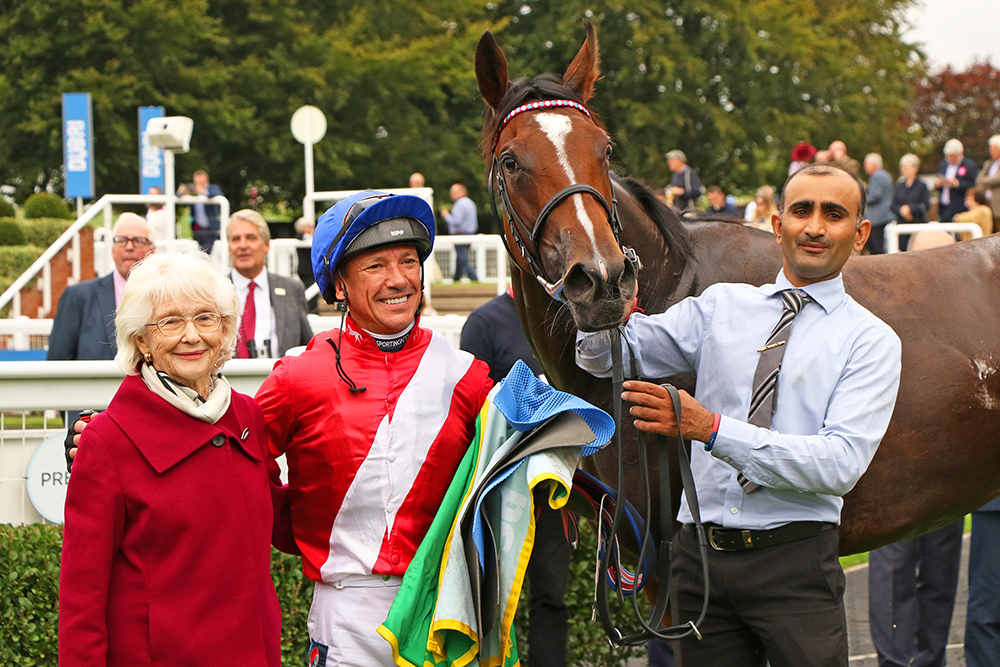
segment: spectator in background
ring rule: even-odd
[[[891,207],[894,191],[893,179],[883,167],[883,159],[879,153],[869,153],[864,160],[864,170],[869,175],[867,207],[866,216],[872,223],[872,230],[866,246],[870,254],[884,254],[884,238],[885,226],[895,218]]]
[[[192,232],[194,238],[205,252],[210,254],[214,243],[219,237],[221,227],[220,220],[221,209],[219,205],[199,202],[190,205]],[[208,173],[202,169],[193,174],[193,186],[189,187],[182,186],[178,191],[178,195],[185,194],[210,198],[224,195],[219,186],[210,183]]]
[[[539,511],[535,532],[535,542],[528,564],[527,573],[530,585],[527,664],[531,667],[565,667],[568,626],[568,615],[565,599],[572,548],[567,540],[562,511],[552,510],[546,502],[537,504]],[[517,360],[522,359],[536,376],[542,376],[542,371],[521,328],[513,298],[512,290],[509,286],[507,292],[476,308],[468,317],[461,333],[460,348],[488,364],[490,377],[496,385],[506,377]]]
[[[992,234],[994,227],[994,219],[990,207],[986,205],[985,191],[977,186],[969,189],[966,194],[966,211],[955,214],[953,222],[972,222],[978,224],[984,236]],[[972,237],[969,233],[962,233],[963,241]]]
[[[1000,554],[1000,496],[972,513],[972,520],[968,577],[968,601],[965,631],[964,652],[967,667],[995,667],[1000,656],[1000,570],[996,565],[997,554]]]
[[[75,360],[79,359],[112,360],[117,352],[114,322],[115,312],[122,298],[129,272],[133,265],[154,251],[149,224],[144,218],[133,213],[123,213],[118,219],[113,229],[111,255],[116,268],[110,274],[67,287],[60,297],[49,340],[47,360]]]
[[[988,147],[990,158],[984,164],[976,179],[977,186],[984,189],[987,202],[991,208],[994,222],[1000,221],[1000,135],[994,135],[988,141]]]
[[[740,213],[736,207],[726,201],[726,194],[719,185],[711,185],[707,191],[707,196],[710,205],[706,211],[707,214],[712,215],[739,217]]]
[[[441,214],[448,226],[450,235],[468,235],[477,234],[478,228],[477,206],[468,196],[466,186],[456,183],[451,186],[449,194],[454,203],[451,213],[446,209],[441,209]],[[465,277],[469,280],[477,282],[478,277],[469,260],[470,244],[455,244],[456,264],[453,279],[456,282]]]
[[[267,223],[258,211],[247,209],[232,214],[227,227],[229,252],[233,267],[230,277],[236,289],[241,316],[238,333],[236,353],[237,358],[280,357],[290,348],[308,344],[312,337],[312,330],[307,317],[308,309],[302,284],[298,280],[271,273],[265,269],[271,236]]]
[[[163,241],[171,239],[170,229],[173,224],[173,221],[170,216],[163,203],[148,203],[146,217],[150,230],[150,238],[154,241]],[[162,195],[163,191],[158,187],[154,186],[149,188],[148,195]]]
[[[750,202],[745,210],[744,217],[747,225],[773,234],[773,228],[771,222],[772,216],[778,213],[777,207],[774,196],[774,190],[770,185],[760,186],[756,192],[754,201]]]
[[[820,150],[815,153],[814,159],[814,163],[818,164],[821,163],[828,163],[832,162],[831,152],[827,150]]]
[[[409,180],[409,188],[420,188],[425,187],[425,179],[423,175],[419,172],[415,172],[410,175]]]
[[[809,164],[817,152],[817,149],[809,143],[804,141],[799,141],[793,148],[791,152],[791,161],[788,171],[789,176]],[[768,225],[770,228],[770,220],[768,220]]]
[[[975,184],[978,172],[978,168],[973,161],[964,156],[964,148],[962,142],[957,139],[950,139],[945,143],[944,150],[945,159],[941,161],[935,181],[935,187],[940,190],[938,219],[942,222],[952,222],[955,214],[966,210],[965,199],[965,192]]]
[[[925,184],[917,176],[920,166],[920,160],[916,155],[909,153],[902,156],[899,163],[901,178],[895,189],[890,207],[896,221],[902,224],[919,223],[926,223],[930,204],[929,192]],[[905,249],[905,242],[901,241],[900,250]]]
[[[675,149],[668,152],[666,156],[669,168],[673,173],[671,184],[666,190],[668,200],[677,210],[682,212],[696,207],[703,190],[702,185],[697,173],[688,165],[686,156],[683,151]]]
[[[857,160],[849,157],[845,142],[838,140],[834,140],[829,146],[828,151],[830,156],[829,161],[840,168],[855,176],[859,176],[860,172],[860,165]]]

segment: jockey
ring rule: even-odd
[[[303,573],[316,584],[309,619],[310,665],[392,665],[392,647],[375,632],[395,598],[402,578],[430,524],[475,431],[476,418],[492,385],[486,364],[452,347],[441,334],[419,327],[423,261],[431,254],[435,221],[430,207],[419,197],[366,191],[338,202],[319,218],[313,239],[312,258],[316,281],[325,298],[344,312],[339,329],[316,335],[301,356],[281,358],[256,395],[264,414],[269,448],[274,457],[287,453],[292,531],[302,555]]]

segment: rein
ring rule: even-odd
[[[612,198],[611,205],[595,187],[581,183],[571,184],[558,192],[543,206],[531,227],[518,216],[509,195],[509,189],[496,152],[503,129],[513,118],[522,113],[551,108],[568,107],[580,111],[593,121],[591,114],[582,104],[569,100],[546,100],[522,105],[511,111],[500,124],[494,143],[488,185],[490,202],[494,216],[502,226],[508,226],[518,250],[516,255],[512,250],[505,233],[501,235],[508,253],[522,270],[533,275],[552,298],[565,302],[562,278],[553,283],[548,281],[540,259],[537,255],[539,238],[552,211],[566,199],[576,194],[588,194],[594,197],[605,211],[617,242],[622,228],[613,185],[611,185]],[[639,258],[632,248],[621,246],[622,253],[639,268]],[[500,206],[506,215],[506,223],[497,206],[497,194],[500,200]],[[526,261],[527,267],[521,266],[517,259],[518,255]],[[525,239],[530,242],[530,252]]]
[[[660,627],[669,600],[671,604],[671,618],[675,621],[679,618],[677,595],[670,595],[673,530],[673,516],[667,444],[665,436],[656,436],[660,477],[660,540],[658,557],[654,555],[656,574],[666,593],[658,595],[655,607],[646,620],[638,606],[636,592],[645,578],[646,551],[653,548],[649,520],[651,507],[650,503],[649,470],[644,434],[638,433],[639,468],[646,500],[645,524],[634,578],[635,586],[632,597],[632,605],[643,632],[625,636],[613,623],[608,593],[611,584],[597,587],[594,606],[610,642],[614,645],[638,645],[653,637],[667,640],[677,640],[690,636],[702,638],[697,626],[702,623],[707,612],[709,597],[708,543],[702,521],[689,457],[680,428],[681,418],[680,397],[675,387],[664,383],[672,401],[678,426],[677,445],[681,479],[698,538],[702,565],[704,588],[702,608],[697,620],[664,628]],[[613,329],[611,335],[613,406],[616,427],[614,438],[618,456],[618,468],[615,510],[609,531],[610,539],[600,558],[599,571],[612,573],[619,599],[622,603],[622,582],[626,579],[615,539],[628,503],[625,497],[624,464],[621,436],[622,426],[622,393],[624,378],[620,329]],[[635,359],[630,350],[632,376],[638,376]]]

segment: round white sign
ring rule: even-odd
[[[26,475],[29,498],[36,510],[48,521],[60,524],[64,522],[64,509],[67,487],[70,475],[66,469],[64,445],[65,435],[54,435],[43,441],[35,450],[29,462]]]
[[[318,143],[325,135],[327,124],[325,116],[321,110],[314,106],[306,105],[299,108],[293,115],[291,121],[291,130],[294,137],[297,141],[305,145]]]

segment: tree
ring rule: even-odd
[[[669,180],[663,155],[672,148],[683,148],[705,182],[752,190],[765,181],[779,186],[784,179],[792,146],[801,139],[825,146],[834,139],[845,140],[856,156],[873,149],[890,154],[900,153],[908,137],[899,119],[906,116],[911,83],[922,71],[922,57],[900,39],[904,26],[897,17],[911,0],[755,0],[684,0],[617,2],[563,2],[557,6],[520,0],[499,3],[496,14],[512,16],[510,26],[497,39],[513,52],[511,70],[515,73],[561,72],[582,41],[581,19],[590,18],[598,25],[604,74],[593,103],[619,143],[615,161],[626,170],[658,186]]]
[[[941,159],[944,143],[953,137],[962,141],[967,156],[980,165],[988,158],[987,140],[992,136],[1000,133],[1000,71],[988,61],[975,63],[963,71],[956,71],[949,66],[939,72],[922,77],[915,87],[915,99],[910,116],[915,130],[919,127],[920,135],[911,142],[912,150],[925,159],[925,166],[932,167]]]

